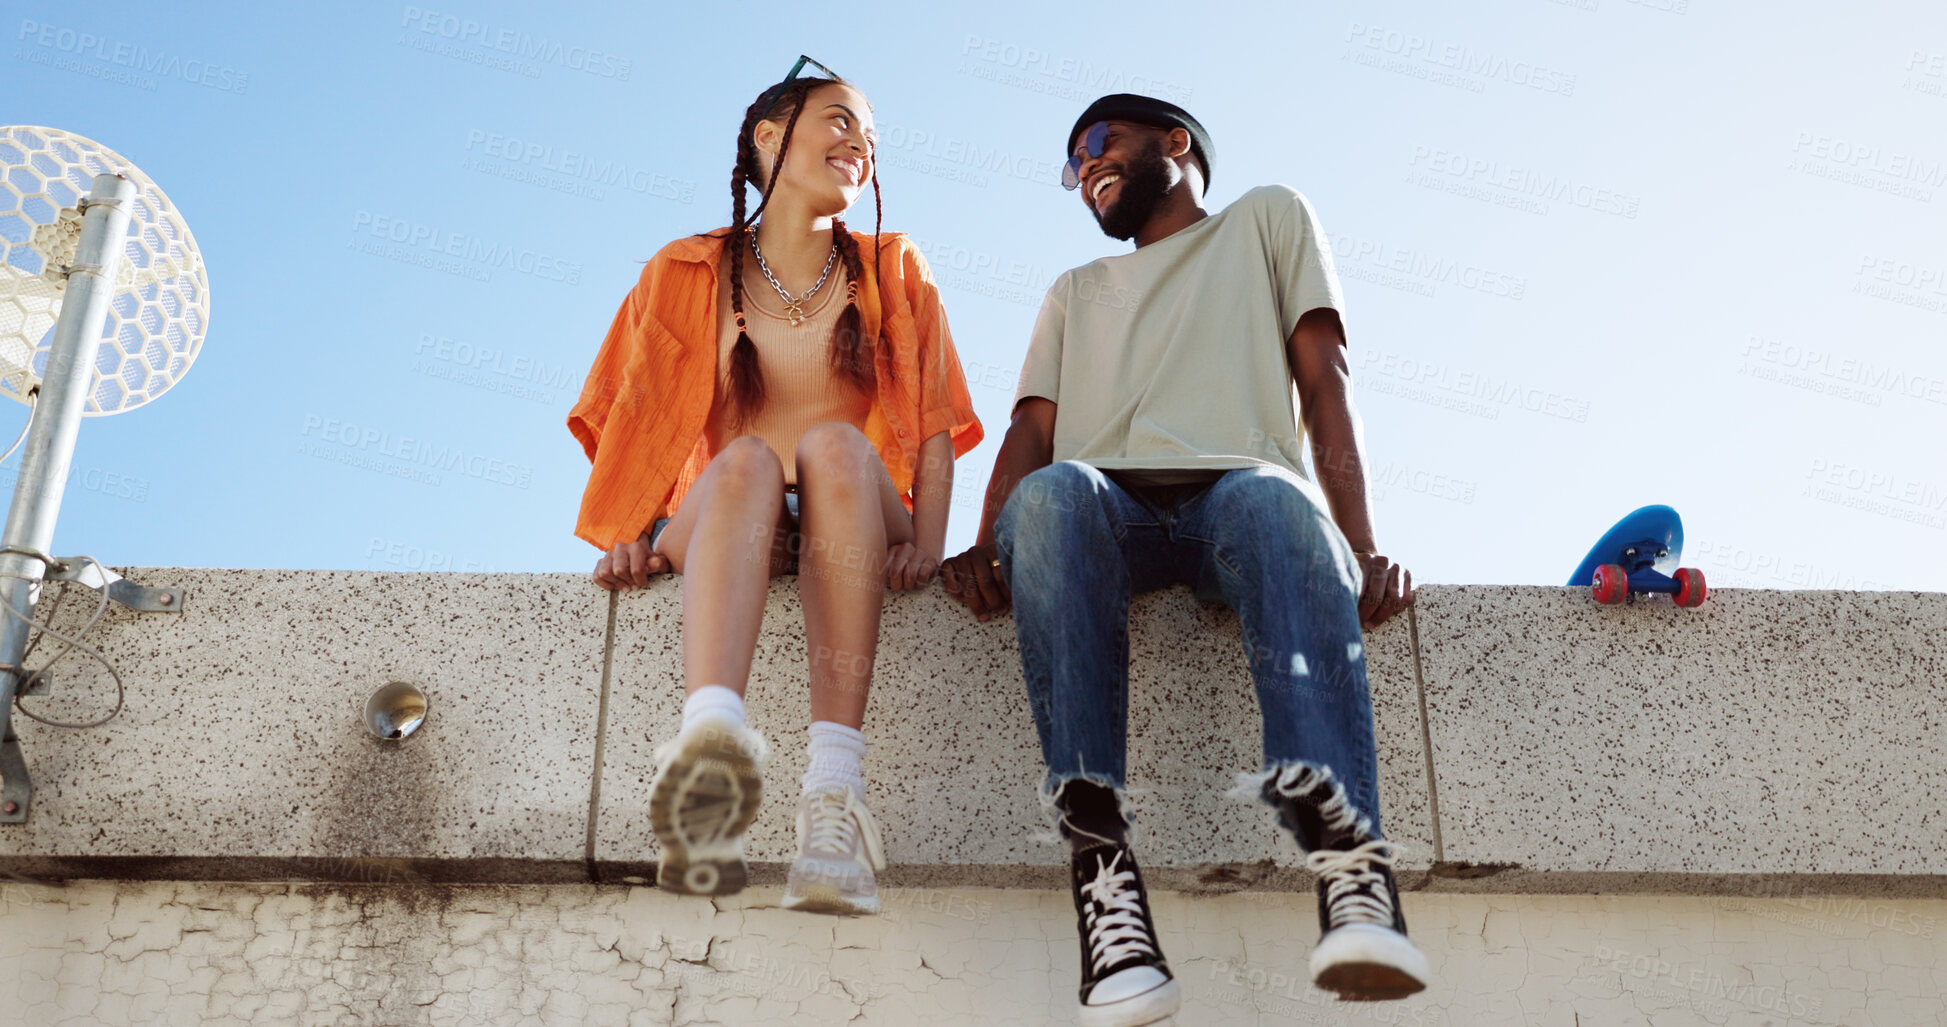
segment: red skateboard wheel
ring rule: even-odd
[[[1679,568],[1675,577],[1680,586],[1675,598],[1676,605],[1683,607],[1699,607],[1706,599],[1707,589],[1704,577],[1701,571],[1693,568]]]
[[[1620,565],[1606,564],[1598,567],[1594,573],[1593,596],[1598,603],[1609,605],[1619,604],[1625,601],[1628,595],[1628,580],[1626,571]]]

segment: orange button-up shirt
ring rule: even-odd
[[[580,507],[575,535],[604,550],[635,540],[659,518],[670,515],[712,457],[704,428],[718,388],[718,284],[724,240],[706,235],[678,238],[652,257],[618,312],[566,423],[594,465]],[[870,273],[858,284],[863,331],[890,344],[877,347],[877,391],[865,430],[909,508],[920,443],[936,434],[949,431],[956,458],[974,448],[983,437],[935,285],[922,255],[903,233],[883,234],[877,283]],[[862,253],[869,255],[873,236],[854,232]]]

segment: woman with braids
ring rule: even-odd
[[[797,571],[804,613],[810,685],[809,765],[797,807],[798,854],[789,874],[784,906],[838,913],[877,913],[876,871],[884,868],[879,832],[865,804],[863,719],[885,589],[918,589],[931,581],[943,555],[954,460],[982,438],[934,284],[917,248],[898,233],[851,233],[840,219],[870,181],[878,200],[872,113],[861,92],[837,77],[799,77],[805,57],[785,80],[764,90],[743,115],[731,177],[732,223],[727,229],[673,241],[650,260],[619,311],[567,423],[594,464],[580,511],[576,535],[606,551],[593,570],[596,583],[608,589],[640,588],[663,571],[683,575],[683,653],[686,695],[679,735],[659,749],[649,817],[661,846],[658,885],[690,894],[728,894],[744,887],[743,834],[757,812],[766,744],[744,721],[744,697],[771,576]],[[747,184],[759,195],[747,213]]]

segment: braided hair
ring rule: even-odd
[[[743,277],[747,232],[773,194],[808,94],[820,86],[838,83],[837,79],[805,77],[767,87],[748,108],[740,126],[731,183],[734,216],[725,242],[730,249],[731,303],[738,336],[730,354],[729,389],[737,425],[744,425],[765,403],[765,387],[756,348],[746,328]],[[880,348],[863,332],[863,319],[859,304],[859,285],[866,272],[858,244],[840,218],[832,219],[833,240],[847,277],[846,308],[840,312],[829,348],[829,362],[834,375],[869,397],[876,392],[875,362]],[[788,113],[783,136],[769,178],[759,186],[761,198],[756,210],[746,214],[746,184],[764,178],[753,136],[757,122]],[[875,211],[873,270],[876,279],[882,217],[876,155],[871,161]]]

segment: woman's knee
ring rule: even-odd
[[[766,442],[754,436],[745,436],[732,441],[712,458],[712,497],[732,497],[774,504],[782,502],[784,479],[782,461]]]
[[[807,469],[813,476],[824,476],[845,480],[858,479],[864,485],[865,473],[878,457],[869,440],[854,426],[844,422],[828,421],[813,425],[802,435],[796,449],[795,460],[802,480]]]

